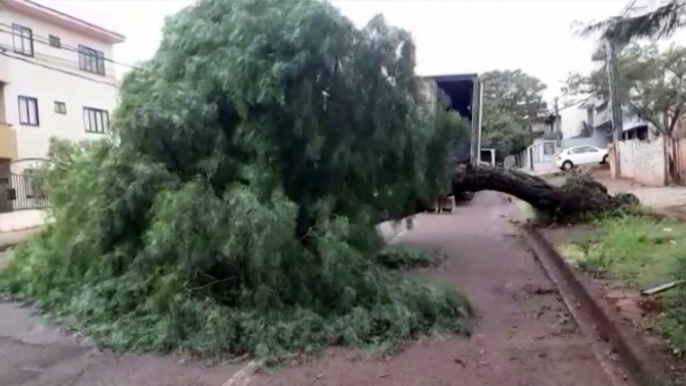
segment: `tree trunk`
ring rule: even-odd
[[[617,209],[626,205],[636,205],[638,201],[635,196],[623,194],[613,196],[609,194],[604,186],[586,175],[577,175],[570,177],[564,185],[559,187],[551,185],[540,178],[520,171],[481,166],[476,168],[457,167],[451,178],[451,182],[453,194],[468,191],[475,192],[485,190],[491,190],[506,193],[529,203],[540,212],[556,219],[567,219],[590,213]]]

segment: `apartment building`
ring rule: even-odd
[[[54,137],[76,141],[104,138],[110,133],[110,116],[117,102],[117,86],[113,56],[113,46],[126,40],[122,35],[29,0],[0,0],[0,232],[35,227],[49,221],[44,210],[50,202],[34,178],[29,178],[37,160],[45,158],[48,152],[50,139]]]
[[[91,23],[71,16],[29,0],[0,0],[0,166],[11,160],[46,157],[50,138],[57,137],[76,141],[101,138],[109,133],[110,115],[116,104],[117,92],[113,54],[113,46],[126,40],[124,36]]]

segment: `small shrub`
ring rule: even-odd
[[[445,262],[446,256],[437,250],[427,250],[411,246],[395,244],[384,247],[376,256],[377,263],[387,268],[394,269],[409,269],[423,267],[437,266]]]

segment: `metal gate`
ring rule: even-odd
[[[22,210],[41,209],[49,207],[50,203],[46,193],[45,188],[42,168],[37,166],[36,160],[32,160],[31,167],[16,168],[20,171],[13,171],[13,166],[18,165],[21,161],[16,161],[0,165],[0,213],[4,213]]]

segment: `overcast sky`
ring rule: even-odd
[[[629,0],[377,0],[332,0],[331,2],[358,25],[364,25],[374,14],[382,13],[390,23],[410,30],[416,40],[418,60],[418,74],[429,75],[487,71],[495,69],[520,69],[539,78],[549,86],[545,94],[549,100],[559,94],[561,82],[570,71],[590,71],[594,66],[590,59],[595,43],[594,39],[584,39],[576,37],[571,26],[575,21],[600,19],[619,14]],[[151,57],[159,44],[164,18],[191,4],[194,0],[36,0],[41,3],[125,34],[128,41],[115,47],[115,61],[132,64]]]

